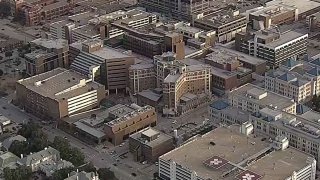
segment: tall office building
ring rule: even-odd
[[[69,59],[69,48],[68,43],[66,40],[62,39],[57,39],[53,40],[49,39],[37,39],[35,40],[30,42],[32,51],[31,53],[25,54],[26,64],[26,73],[30,76],[43,73],[54,69],[58,67],[67,68],[69,68],[70,64]]]
[[[188,20],[191,20],[193,14],[196,14],[204,12],[209,10],[210,8],[210,2],[213,0],[140,0],[139,2],[142,6],[151,11],[159,12],[167,14],[177,18]]]
[[[307,44],[308,34],[305,34],[293,31],[289,31],[282,33],[278,31],[280,30],[274,29],[266,29],[268,30],[263,30],[255,32],[245,33],[237,33],[236,35],[235,42],[236,50],[240,51],[253,56],[267,60],[267,63],[272,66],[279,66],[279,64],[291,58],[297,59],[301,56],[305,55],[307,51]]]

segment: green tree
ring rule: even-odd
[[[47,137],[37,124],[31,123],[28,124],[26,124],[22,125],[22,127],[18,132],[18,134],[23,136],[28,139],[27,140],[26,142],[20,142],[16,141],[11,145],[9,150],[13,153],[18,156],[20,156],[20,154],[28,155],[32,152],[37,152],[43,150],[44,148],[49,146],[49,143]]]
[[[73,170],[74,172],[74,168],[70,167],[66,168],[64,168],[56,171],[52,174],[52,178],[50,179],[55,180],[63,180],[68,177],[68,174],[72,172]]]
[[[60,153],[61,158],[71,162],[75,166],[79,166],[84,164],[85,162],[85,157],[81,151],[77,148],[71,147],[68,141],[62,138],[63,137],[56,136],[54,139],[52,146],[57,149]]]
[[[101,168],[96,172],[98,172],[99,178],[102,180],[117,180],[117,179],[113,171],[110,170],[110,168]]]
[[[14,141],[11,145],[9,149],[9,151],[16,155],[16,156],[20,157],[21,154],[25,155],[30,153],[30,152],[28,148],[28,142],[23,141],[23,142],[18,141]]]
[[[9,3],[2,1],[0,1],[0,17],[6,17],[10,15],[11,8]]]
[[[32,172],[30,168],[28,167],[20,166],[15,169],[5,168],[4,171],[4,179],[7,180],[25,180],[30,179],[30,178],[32,174]]]
[[[23,136],[28,139],[28,138],[32,138],[30,137],[34,136],[35,133],[41,130],[39,125],[31,122],[27,124],[23,124],[21,128],[18,132],[19,135]]]

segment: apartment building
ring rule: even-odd
[[[56,68],[56,69],[37,75],[24,79],[18,80],[16,84],[16,89],[17,101],[21,107],[22,107],[27,111],[39,117],[47,119],[58,120],[63,117],[64,117],[91,109],[95,107],[99,106],[101,100],[105,98],[105,87],[102,85],[93,81],[86,76],[78,73],[72,70],[68,70],[61,68]]]
[[[268,6],[262,7],[261,7],[250,10],[248,10],[249,16],[249,24],[251,24],[252,28],[256,30],[260,30],[267,29],[271,28],[271,25],[281,25],[287,23],[291,23],[298,20],[298,9],[297,7],[284,4],[276,4]]]
[[[195,19],[194,22],[194,26],[208,31],[215,31],[216,38],[216,42],[222,43],[226,43],[231,41],[235,39],[235,34],[239,32],[246,32],[247,24],[246,16],[242,15],[239,11],[229,11],[223,10],[221,9],[209,15],[203,16],[199,16],[199,18]]]
[[[39,74],[52,70],[58,67],[67,68],[69,68],[70,64],[69,59],[69,48],[68,43],[66,40],[62,39],[57,39],[53,40],[49,39],[37,39],[30,42],[32,51],[31,53],[25,54],[26,72],[29,76],[33,76]]]
[[[103,42],[97,39],[93,39],[82,42],[74,43],[70,45],[74,48],[79,50],[79,53],[76,57],[74,61],[71,65],[71,69],[86,75],[90,74],[98,81],[105,85],[106,89],[109,91],[117,93],[119,89],[120,90],[125,91],[129,84],[129,67],[134,64],[134,57],[128,54],[119,51],[109,47],[104,47]]]
[[[125,140],[129,138],[129,136],[141,130],[150,126],[152,127],[157,124],[157,115],[154,108],[150,106],[145,106],[141,107],[135,104],[127,105],[122,105],[120,104],[109,108],[109,117],[111,120],[104,125],[104,131],[107,137],[108,141],[115,145],[119,145]]]
[[[160,156],[174,149],[174,138],[171,136],[152,128],[147,128],[133,134],[129,137],[129,151],[133,154],[135,162],[136,161],[141,162],[145,161],[150,162],[154,162],[158,161],[159,156]]]
[[[300,103],[309,100],[313,97],[313,82],[308,76],[304,76],[298,73],[298,69],[304,68],[298,66],[303,66],[303,63],[290,59],[280,65],[280,69],[268,71],[265,75],[265,88],[268,90],[287,97],[292,98],[298,103]]]
[[[210,65],[214,68],[211,69],[212,79],[212,86],[213,90],[217,89],[223,91],[229,91],[237,87],[250,82],[253,80],[252,75],[254,73],[261,75],[265,74],[266,68],[266,61],[261,59],[244,54],[221,46],[216,46],[210,49],[212,52],[205,57],[205,63]]]
[[[192,64],[188,65],[181,60],[181,61],[176,60],[175,54],[170,52],[154,57],[154,61],[156,72],[156,79],[157,87],[161,87],[163,89],[164,113],[175,114],[182,114],[196,106],[207,101],[210,97],[211,93],[211,79],[210,75],[211,71],[210,66],[202,64]],[[180,107],[184,105],[184,108]]]
[[[193,14],[197,14],[205,12],[210,10],[210,2],[212,2],[212,0],[196,0],[198,1],[192,0],[187,0],[183,1],[183,0],[176,1],[172,0],[159,0],[161,1],[155,0],[142,0],[139,2],[141,6],[145,7],[148,11],[158,12],[166,14],[171,16],[175,18],[186,20],[191,20]]]
[[[301,180],[306,179],[315,180],[316,160],[311,156],[288,146],[288,138],[279,135],[271,144],[267,141],[261,141],[261,138],[253,136],[249,133],[253,126],[247,127],[231,126],[229,127],[219,127],[201,136],[197,136],[188,142],[169,152],[159,157],[159,175],[161,179],[182,179],[187,180],[200,179],[198,180],[215,179],[223,180],[232,179],[250,180],[291,179]],[[239,132],[240,127],[241,131]]]
[[[310,154],[318,160],[320,155],[319,150],[319,127],[320,127],[318,122],[319,118],[319,114],[307,119],[302,116],[299,116],[267,108],[264,108],[250,116],[250,121],[253,124],[255,133],[258,135],[262,135],[266,137],[274,138],[279,135],[282,135],[288,137],[289,143],[290,146],[308,154]]]
[[[200,94],[210,95],[211,93],[210,67],[203,65],[192,65],[188,66],[184,65],[181,65],[175,69],[170,69],[168,75],[164,78],[162,88],[163,86],[163,97],[165,109],[177,113],[179,104],[184,104],[186,105],[188,101],[195,99],[199,99]],[[179,112],[180,115],[186,112]]]
[[[154,68],[154,64],[134,64],[136,65],[131,65],[129,69],[129,87],[131,92],[135,94],[144,90],[152,89],[156,88],[156,80],[155,75],[156,73]]]
[[[237,107],[240,109],[253,113],[253,112],[257,112],[261,109],[265,107],[269,107],[273,109],[277,109],[283,111],[293,114],[296,114],[296,102],[291,98],[286,97],[264,89],[260,87],[256,86],[252,84],[247,84],[235,89],[228,94],[229,96],[228,98],[230,105]]]
[[[298,61],[290,59],[281,64],[277,70],[271,70],[265,74],[265,88],[270,91],[292,98],[298,103],[305,102],[311,100],[314,95],[320,95],[319,88],[319,66],[317,65],[318,59],[312,59],[305,61]]]
[[[268,30],[263,30],[251,33],[236,33],[235,44],[236,50],[243,52],[252,56],[267,60],[267,63],[271,66],[277,67],[281,63],[291,58],[297,59],[302,56],[306,53],[308,34],[304,34],[297,32],[293,31],[289,31],[282,33],[275,29],[266,29]]]

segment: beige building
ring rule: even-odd
[[[115,145],[121,144],[124,140],[128,139],[130,135],[135,133],[147,127],[151,126],[155,126],[157,123],[157,114],[154,107],[148,106],[141,107],[135,104],[130,105],[122,105],[120,104],[109,108],[109,117],[110,121],[106,123],[105,122],[104,131],[107,137],[107,140]]]
[[[156,88],[156,80],[155,73],[154,64],[134,64],[136,65],[131,65],[129,69],[129,87],[131,91],[131,92],[135,94],[144,90]]]
[[[62,68],[56,68],[56,69],[34,76],[24,79],[18,80],[16,84],[16,88],[17,102],[28,112],[30,112],[39,117],[45,117],[45,119],[50,119],[57,120],[64,117],[91,109],[95,107],[99,106],[101,100],[105,98],[105,90],[104,86],[93,81],[86,76],[82,75],[71,70],[67,70]]]
[[[252,84],[246,84],[230,92],[228,97],[230,105],[237,107],[242,110],[247,111],[252,113],[257,112],[261,109],[265,107],[269,107],[273,109],[276,109],[284,111],[292,114],[296,114],[296,102],[291,98],[276,94],[276,93],[268,91],[260,87],[256,86]]]
[[[211,90],[210,83],[211,83],[210,76],[210,67],[203,65],[193,65],[189,66],[183,65],[178,68],[170,70],[170,74],[164,79],[163,86],[163,97],[165,109],[176,111],[181,101],[181,99],[185,94],[190,93],[195,95],[202,94],[211,94]]]
[[[27,54],[25,54],[26,64],[26,73],[30,76],[43,73],[54,69],[58,67],[67,68],[69,68],[70,64],[68,56],[69,56],[69,48],[68,43],[66,40],[62,39],[57,39],[53,40],[49,39],[37,39],[30,42],[31,46],[32,52]]]
[[[298,61],[290,59],[280,64],[279,68],[275,70],[271,70],[265,74],[265,87],[266,89],[287,97],[292,98],[298,103],[305,102],[311,100],[314,95],[320,95],[320,73],[319,66],[320,62],[319,58],[315,57],[307,61]]]

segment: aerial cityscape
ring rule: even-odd
[[[320,180],[320,0],[0,0],[0,180]]]

